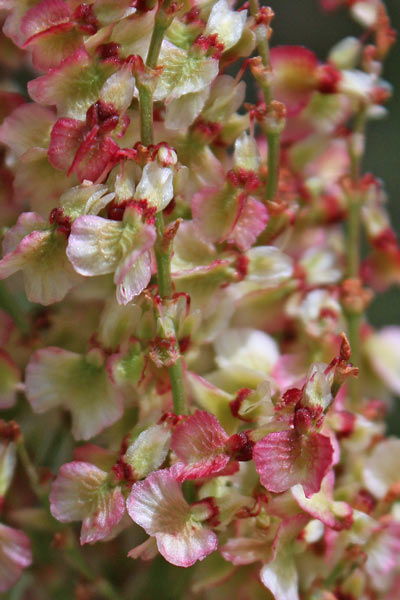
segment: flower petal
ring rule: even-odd
[[[22,571],[32,564],[32,557],[30,541],[23,532],[7,526],[0,524],[0,592],[4,592],[14,585],[21,575]]]
[[[313,432],[300,436],[294,429],[271,433],[255,444],[253,454],[254,461],[262,483],[266,489],[275,493],[280,493],[301,482],[307,498],[320,490],[322,480],[332,464],[333,450],[329,437]]]
[[[81,544],[93,543],[109,536],[114,528],[121,520],[125,511],[125,500],[119,487],[111,488],[107,482],[108,474],[90,463],[75,461],[63,465],[60,469],[57,477],[52,486],[50,497],[50,507],[52,515],[61,522],[67,522],[79,520],[83,521],[81,533]]]

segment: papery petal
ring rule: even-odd
[[[309,499],[305,495],[302,487],[299,483],[293,487],[291,491],[297,503],[303,510],[329,527],[336,530],[348,529],[352,523],[352,516],[353,512],[351,507],[348,503],[340,501],[334,501],[333,494],[334,475],[332,471],[325,476],[322,482],[320,491],[314,494]]]
[[[263,288],[268,287],[278,286],[282,283],[290,278],[293,273],[293,263],[292,259],[277,248],[273,246],[257,246],[247,251],[246,256],[249,258],[247,280],[261,284]]]
[[[326,436],[313,432],[303,436],[292,430],[271,433],[255,444],[253,454],[254,461],[262,483],[266,489],[275,493],[280,493],[299,483],[303,486],[306,498],[319,491],[323,478],[332,464],[333,450],[330,440]]]
[[[143,560],[152,560],[158,554],[158,550],[156,541],[153,537],[149,537],[146,541],[129,551],[128,557],[135,559],[140,558]]]
[[[375,332],[366,339],[364,343],[364,348],[373,369],[387,386],[396,394],[400,394],[400,327],[392,326],[384,328],[377,332]]]
[[[110,535],[113,529],[121,520],[125,511],[125,500],[119,487],[113,488],[109,487],[107,483],[108,474],[90,463],[74,461],[63,465],[60,469],[57,478],[53,483],[50,495],[50,507],[52,515],[61,522],[69,522],[79,520],[83,521],[80,540],[82,544],[96,542]]]
[[[67,3],[62,0],[42,0],[27,11],[21,22],[21,30],[24,35],[29,38],[56,25],[69,22],[71,16],[71,12]]]
[[[189,506],[183,496],[181,489],[170,470],[162,470],[154,472],[143,481],[134,484],[127,502],[128,513],[135,522],[144,528],[147,533],[156,536],[158,549],[165,559],[175,565],[187,567],[202,559],[217,548],[217,539],[215,534],[192,519]]]
[[[123,225],[121,222],[113,221],[96,216],[82,216],[75,220],[72,226],[71,233],[68,242],[67,255],[75,270],[82,275],[87,276],[93,276],[105,274],[113,272],[116,268],[121,257],[121,250],[119,246],[119,242],[123,229]]]
[[[47,218],[53,208],[57,206],[60,196],[73,185],[77,183],[74,176],[68,177],[65,173],[54,168],[49,162],[46,149],[34,147],[25,152],[18,163],[15,167],[15,178],[13,184],[16,196],[21,199],[21,201],[30,205],[32,209]]]
[[[53,111],[48,108],[32,103],[27,103],[15,109],[12,114],[5,119],[0,128],[0,141],[7,145],[15,152],[17,156],[20,156],[33,147],[46,148],[51,129],[55,122],[56,117]]]
[[[28,83],[28,91],[33,100],[40,104],[51,105],[56,105],[60,115],[83,120],[85,119],[87,109],[98,100],[100,89],[106,80],[117,67],[111,63],[102,63],[91,57],[86,50],[80,48],[73,54],[67,58],[57,67],[51,70],[45,75],[33,80]]]
[[[224,45],[224,50],[227,50],[235,45],[240,40],[247,17],[247,11],[237,11],[231,10],[226,0],[219,0],[212,8],[205,31],[205,35],[210,35],[217,34],[219,39]]]
[[[91,181],[103,180],[114,165],[114,158],[119,149],[119,147],[111,137],[98,134],[96,126],[84,137],[78,149],[73,161],[69,169],[68,173],[75,173],[80,181],[87,179]]]
[[[186,94],[178,98],[174,99],[166,106],[165,121],[165,126],[169,129],[177,130],[189,127],[202,110],[209,95],[209,88],[206,88],[197,92]]]
[[[21,575],[23,570],[31,565],[32,561],[31,545],[29,539],[23,532],[7,526],[0,524],[0,592],[4,592],[14,585]]]
[[[293,116],[297,114],[305,107],[309,100],[312,92],[315,89],[317,81],[316,76],[316,70],[318,65],[316,55],[306,48],[301,46],[278,46],[271,49],[271,62],[273,70],[273,76],[272,83],[274,98],[284,103],[289,116]]]
[[[132,101],[135,88],[135,81],[130,68],[127,64],[125,68],[123,67],[109,77],[103,85],[100,94],[100,99],[107,104],[112,106],[118,114],[124,113],[129,107]]]
[[[253,136],[250,135],[246,132],[244,132],[235,140],[233,161],[235,169],[243,169],[246,171],[252,171],[257,172],[261,162],[261,159],[256,142]]]
[[[144,166],[141,179],[137,186],[134,197],[138,200],[146,200],[149,207],[156,207],[157,212],[164,209],[173,198],[173,171],[168,167],[161,167],[155,162],[151,162]]]
[[[226,75],[219,75],[212,85],[209,97],[206,103],[206,107],[202,113],[202,117],[206,120],[212,122],[220,122],[224,123],[232,114],[237,111],[244,101],[246,89],[244,81],[236,83],[233,77]]]
[[[85,122],[74,119],[66,118],[62,118],[56,122],[51,132],[50,143],[48,153],[49,163],[57,169],[68,170],[72,163],[79,147],[82,142],[87,128]]]
[[[202,377],[194,373],[188,372],[187,377],[191,392],[197,404],[206,410],[215,414],[218,420],[229,433],[236,431],[237,421],[233,416],[230,405],[231,400],[235,397],[220,389]]]
[[[149,283],[151,278],[151,256],[148,251],[144,251],[133,261],[133,256],[128,257],[127,262],[130,263],[134,262],[126,272],[125,263],[116,271],[114,280],[117,286],[117,300],[120,304],[125,305],[131,301],[145,289]],[[125,272],[124,276],[119,275],[123,272]]]
[[[76,277],[65,255],[66,240],[64,235],[49,231],[34,231],[22,239],[15,250],[5,255],[0,262],[0,279],[5,279],[19,270],[23,270],[26,295],[30,301],[48,305],[61,300],[76,282]],[[6,248],[9,244],[9,238],[5,243]]]
[[[190,508],[183,496],[180,485],[175,479],[169,470],[164,469],[151,473],[144,481],[138,482],[133,485],[132,490],[127,502],[128,513],[137,524],[144,528],[149,535],[154,535],[158,533],[178,532],[185,526],[190,514]]]
[[[61,196],[60,203],[64,215],[68,216],[73,221],[78,217],[84,214],[91,214],[96,215],[110,203],[116,195],[110,192],[107,186],[99,184],[89,184],[85,183],[71,188]]]
[[[366,460],[363,469],[363,478],[365,486],[370,493],[377,498],[382,499],[394,484],[400,483],[400,440],[396,438],[388,438],[378,443],[373,449],[370,455]]]
[[[295,539],[307,523],[308,519],[305,515],[300,515],[284,521],[283,521],[279,528],[273,543],[273,551],[275,555],[273,560],[262,567],[260,574],[262,583],[271,591],[276,600],[299,600],[297,568],[294,559],[294,549]]]
[[[183,464],[173,465],[174,472],[180,480],[201,478],[210,476],[222,470],[229,461],[229,456],[222,451],[229,437],[213,414],[203,411],[197,411],[174,429],[171,442],[171,448]]]
[[[40,413],[44,412],[56,406],[62,405],[72,413],[72,432],[76,439],[89,439],[119,419],[123,411],[123,405],[120,393],[112,387],[105,365],[96,366],[83,356],[55,347],[50,347],[36,351],[33,355],[26,369],[26,391],[27,397],[34,411]]]
[[[192,212],[195,225],[198,229],[202,238],[206,241],[211,242],[217,242],[227,238],[230,236],[239,217],[244,204],[244,197],[234,188],[225,186],[222,188],[205,187],[194,195],[192,201]]]
[[[197,524],[189,524],[178,534],[180,535],[163,533],[156,534],[157,545],[160,552],[168,562],[177,566],[185,567],[189,567],[199,560],[203,560],[207,556],[216,550],[218,546],[218,539],[215,533],[209,529]]]
[[[171,45],[166,44],[161,48],[159,63],[163,65],[163,70],[158,80],[157,86],[154,95],[154,100],[162,100],[166,98],[170,100],[178,98],[185,94],[197,92],[201,91],[214,80],[218,73],[218,63],[215,59],[202,56],[192,55],[188,55],[186,51]]]
[[[264,332],[255,329],[247,328],[232,328],[223,332],[217,339],[214,344],[216,352],[216,362],[219,367],[223,369],[235,366],[245,367],[269,374],[271,369],[279,357],[279,352],[277,344],[273,338]]]
[[[128,448],[123,456],[123,459],[133,470],[134,475],[138,480],[143,478],[160,467],[164,461],[168,453],[170,444],[171,434],[168,428],[165,425],[160,424],[150,427],[142,432]]]
[[[268,221],[268,213],[266,207],[260,202],[251,197],[247,199],[231,234],[229,240],[235,243],[240,250],[245,251],[249,249],[255,242],[257,238],[263,231]]]
[[[28,46],[33,52],[33,63],[37,68],[45,70],[56,66],[64,59],[80,47],[84,43],[81,33],[75,29],[70,21],[72,14],[67,3],[62,0],[43,0],[27,11],[21,22],[21,31],[26,39],[24,46]]]
[[[239,537],[231,539],[219,549],[224,558],[236,566],[250,564],[259,561],[264,562],[273,557],[268,555],[272,553],[271,541],[266,535],[265,538],[251,538]]]
[[[81,32],[74,28],[72,23],[65,23],[55,26],[46,31],[41,32],[29,39],[25,42],[26,46],[32,51],[32,62],[36,68],[45,71],[57,67],[75,51],[83,48],[83,38]]]

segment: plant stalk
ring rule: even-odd
[[[170,268],[171,252],[169,247],[164,244],[164,232],[165,228],[163,215],[160,211],[156,216],[156,224],[157,238],[155,246],[155,254],[157,265],[157,274],[159,291],[161,298],[171,298],[173,289]],[[139,96],[141,131],[141,140],[144,145],[148,146],[153,143],[153,95],[150,87],[139,84]],[[177,360],[168,370],[171,386],[175,414],[185,414],[187,411],[184,384],[184,374],[181,356]],[[152,69],[156,68],[163,37],[172,19],[165,14],[165,4],[159,11],[155,20],[155,24],[146,61],[146,66]],[[175,347],[179,355],[179,346],[175,334]]]

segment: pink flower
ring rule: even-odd
[[[333,449],[329,438],[313,431],[306,433],[300,433],[294,429],[271,433],[255,444],[253,453],[254,461],[262,483],[266,489],[275,493],[280,493],[297,484],[302,484],[307,498],[319,491],[323,479],[332,464]]]
[[[0,591],[4,592],[14,585],[21,575],[23,570],[31,565],[32,561],[31,547],[29,539],[23,532],[2,524],[0,524]]]
[[[61,522],[82,521],[82,526],[80,540],[81,544],[93,543],[103,539],[109,537],[124,515],[125,509],[125,501],[119,486],[112,487],[108,474],[94,465],[86,462],[75,461],[64,465],[60,468],[57,478],[53,483],[50,495],[50,507],[52,515]]]
[[[202,508],[195,505],[190,506],[183,497],[180,484],[176,480],[171,470],[159,470],[151,474],[143,481],[134,484],[127,502],[128,512],[133,521],[145,529],[146,533],[155,537],[159,551],[167,561],[177,566],[188,567],[203,559],[217,548],[217,535],[201,523],[212,515],[206,503]]]

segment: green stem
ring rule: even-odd
[[[267,135],[268,149],[268,177],[265,198],[268,201],[274,201],[277,193],[279,176],[280,147],[280,133],[270,133]]]
[[[29,481],[30,486],[32,490],[42,505],[44,505],[47,510],[49,506],[48,502],[47,493],[43,489],[40,483],[40,479],[35,466],[31,460],[29,455],[25,446],[24,440],[21,438],[17,443],[17,448],[18,456],[24,469]]]
[[[173,290],[170,268],[171,253],[169,245],[164,242],[164,218],[162,212],[156,214],[156,224],[157,238],[155,246],[155,254],[157,265],[157,274],[159,291],[161,298],[171,298]],[[139,84],[139,96],[141,127],[141,142],[147,146],[153,143],[153,96],[150,88]],[[146,66],[152,69],[156,68],[163,37],[172,19],[165,12],[166,4],[158,11],[146,61]],[[184,377],[182,361],[180,355],[176,362],[168,369],[173,399],[174,411],[177,415],[187,413],[184,383]],[[176,339],[175,346],[179,356],[179,346]]]
[[[347,271],[346,275],[348,279],[358,279],[360,268],[361,228],[361,197],[357,190],[356,194],[353,193],[349,199],[347,227]],[[360,327],[363,315],[355,311],[347,310],[346,314],[348,333],[352,354],[352,361],[354,365],[360,367],[361,361],[361,350]],[[349,149],[350,161],[350,175],[355,188],[357,188],[360,180],[361,170],[362,152],[358,145],[363,143],[363,139],[352,138]],[[348,384],[350,401],[354,407],[360,406],[361,398],[361,392],[360,375],[356,378],[350,378]],[[353,130],[353,135],[363,138],[365,131],[366,119],[365,110],[362,106],[356,117]]]
[[[268,178],[266,188],[265,197],[265,201],[274,202],[278,188],[279,174],[280,144],[280,133],[274,132],[266,134],[268,146],[268,159],[267,163],[268,169]],[[256,31],[257,49],[262,61],[263,65],[266,69],[271,69],[269,44],[267,35],[262,35],[262,30],[259,25]],[[266,106],[270,105],[273,99],[271,86],[267,77],[260,85],[263,93]],[[257,15],[260,9],[258,0],[250,0],[249,4],[250,10],[250,14],[254,17]]]

